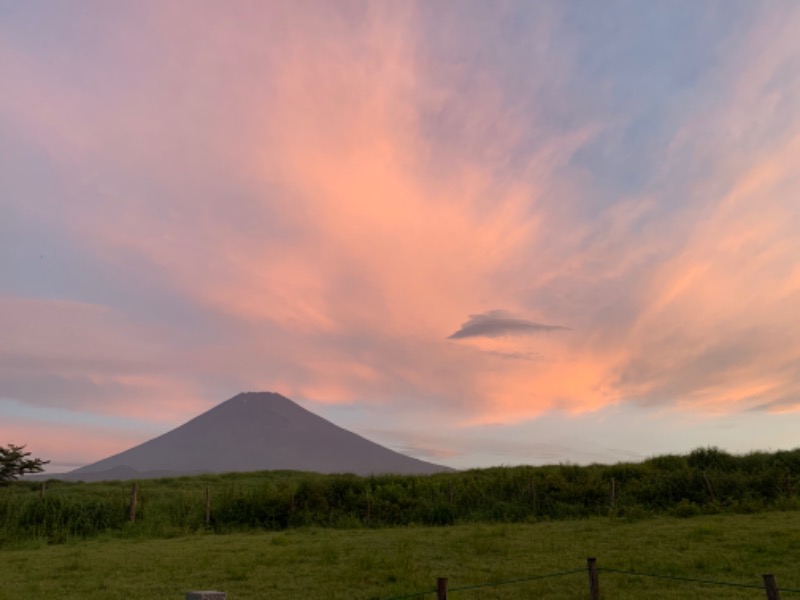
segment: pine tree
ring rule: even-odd
[[[9,443],[7,447],[0,447],[0,484],[7,483],[16,479],[20,476],[27,473],[38,473],[44,471],[43,466],[51,462],[36,458],[28,458],[31,453],[24,451],[25,446],[17,446]]]

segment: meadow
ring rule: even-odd
[[[800,589],[800,576],[796,559],[800,549],[800,511],[740,515],[706,515],[689,518],[661,517],[632,522],[610,517],[553,522],[339,530],[312,528],[220,535],[203,533],[169,539],[123,539],[115,536],[55,545],[32,541],[0,551],[0,598],[7,599],[46,597],[66,599],[181,598],[191,589],[217,589],[228,592],[228,599],[386,599],[434,589],[437,576],[448,576],[451,588],[573,570],[577,572],[560,577],[451,592],[451,598],[500,600],[520,598],[587,599],[586,557],[596,555],[599,567],[760,586],[762,573],[774,573],[782,588]],[[761,590],[623,575],[600,571],[600,586],[604,599],[659,598],[738,599],[766,597]],[[800,596],[783,591],[783,599]]]
[[[762,573],[775,573],[782,589],[800,589],[796,557],[800,548],[800,450],[734,456],[714,448],[700,448],[687,455],[656,456],[643,462],[584,466],[502,467],[426,476],[383,476],[323,475],[293,472],[234,473],[136,482],[135,517],[131,519],[131,482],[78,483],[21,481],[0,488],[0,599],[56,596],[60,598],[180,598],[190,589],[223,589],[232,598],[390,598],[433,589],[437,577],[448,577],[454,598],[587,598],[586,558],[595,555],[601,568],[760,586]],[[604,598],[763,598],[764,592],[753,587],[721,586],[603,571],[600,578]],[[492,587],[457,589],[474,584],[566,572],[570,574]]]

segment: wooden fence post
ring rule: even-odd
[[[529,483],[531,499],[532,506],[533,516],[536,517],[537,509],[537,502],[536,491],[535,478],[532,476],[530,479]]]
[[[763,577],[764,584],[767,597],[768,600],[780,600],[780,595],[778,587],[774,575],[770,574],[764,574]]]
[[[205,526],[208,527],[210,526],[211,509],[211,499],[210,490],[208,486],[206,486],[205,491]]]
[[[587,558],[587,565],[590,589],[590,600],[599,600],[600,596],[598,571],[596,565],[596,558]]]
[[[437,600],[447,600],[447,590],[448,578],[437,578]]]
[[[46,492],[46,482],[42,482],[40,492],[40,499],[44,499]]]
[[[138,491],[138,483],[133,483],[131,490],[129,512],[129,520],[134,523],[136,516],[137,501]]]

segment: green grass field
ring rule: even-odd
[[[790,511],[740,515],[710,515],[688,518],[660,517],[634,521],[607,518],[518,524],[474,524],[443,527],[413,527],[345,530],[302,528],[278,532],[233,533],[225,535],[199,534],[169,539],[122,539],[118,536],[49,545],[31,540],[0,549],[0,598],[10,600],[36,598],[112,599],[181,598],[191,589],[217,589],[228,592],[228,599],[381,599],[434,589],[437,576],[448,576],[451,588],[585,568],[587,556],[596,556],[600,567],[754,585],[760,585],[762,573],[774,573],[781,588],[800,590],[800,570],[796,569],[800,546],[800,511]],[[605,599],[660,598],[766,598],[762,590],[719,586],[600,572],[601,592]],[[548,598],[585,600],[588,596],[587,574],[583,571],[551,579],[451,592],[451,598],[478,599]],[[800,593],[783,592],[783,598],[800,598]]]

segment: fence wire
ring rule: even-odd
[[[764,585],[750,584],[701,579],[669,575],[649,573],[601,567],[598,567],[598,572],[602,572],[631,575],[635,576],[664,579],[710,585],[755,589],[764,590]],[[800,589],[785,588],[781,587],[779,592],[800,593]]]
[[[609,573],[661,579],[708,585],[764,590],[764,585],[721,581],[643,572],[610,568],[597,568],[597,573]],[[475,584],[465,585],[448,588],[447,593],[484,588],[496,587],[581,573],[585,573],[588,569],[583,568],[546,574]],[[383,600],[406,600],[416,598],[420,598],[437,593],[437,589],[433,589],[396,596],[389,597]],[[786,588],[779,588],[780,593],[800,593],[800,589]]]
[[[466,585],[454,587],[448,587],[448,593],[452,592],[461,591],[491,587],[498,587],[512,584],[563,576],[586,572],[585,568],[571,570],[541,575],[537,575],[519,578],[482,583]],[[436,594],[438,590],[434,589],[398,596],[388,597],[384,600],[402,600],[423,597],[430,594]]]

